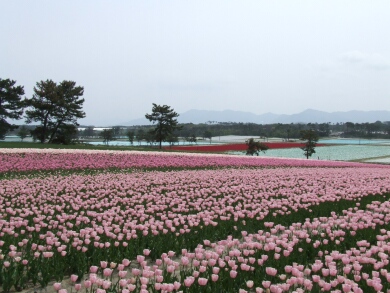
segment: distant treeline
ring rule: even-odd
[[[316,131],[320,137],[326,137],[333,136],[351,138],[355,137],[366,138],[390,138],[390,122],[382,122],[378,121],[374,123],[351,123],[353,122],[330,124],[332,123],[284,124],[279,123],[275,124],[236,123],[230,122],[223,122],[208,124],[181,124],[182,129],[174,131],[174,136],[183,138],[198,137],[206,138],[229,135],[236,135],[265,137],[276,137],[283,138],[287,140],[294,139],[299,139],[301,134],[301,130],[305,130],[312,129]],[[115,126],[112,128],[114,137],[126,136],[127,131],[133,132],[136,140],[139,135],[141,138],[145,136],[153,126],[132,126],[128,127],[122,126]],[[79,135],[87,137],[99,135],[95,130],[93,126],[88,126],[83,131],[79,131]]]
[[[199,138],[209,139],[215,137],[229,135],[236,135],[260,137],[266,138],[271,137],[278,137],[287,140],[295,140],[299,139],[301,130],[314,129],[320,137],[327,137],[331,136],[347,138],[390,138],[390,122],[382,122],[378,121],[374,123],[354,123],[350,122],[333,124],[329,123],[310,123],[306,124],[300,123],[283,124],[279,123],[275,124],[265,124],[245,123],[223,122],[206,124],[181,124],[181,129],[175,131],[171,139],[174,143],[178,137],[190,141]],[[153,126],[143,125],[136,126],[115,126],[110,128],[112,132],[112,139],[125,138],[130,131],[134,136],[134,141],[146,141],[151,142],[152,138],[149,133]],[[94,126],[81,126],[77,135],[79,139],[88,138],[101,138],[102,128],[97,128]],[[34,126],[28,125],[29,130],[33,130]],[[10,134],[17,135],[17,130]]]

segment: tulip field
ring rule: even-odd
[[[0,149],[0,285],[2,292],[15,292],[30,288],[49,288],[60,293],[73,292],[98,293],[121,292],[241,292],[390,292],[390,166],[347,162],[236,156],[232,155],[121,151]]]

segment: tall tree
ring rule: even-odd
[[[211,144],[212,136],[212,132],[208,130],[206,130],[203,135],[205,139],[206,138],[210,140],[210,144]]]
[[[85,112],[81,111],[84,101],[82,97],[84,91],[83,87],[77,86],[74,81],[63,81],[57,85],[53,80],[39,81],[34,88],[34,93],[31,99],[26,99],[26,104],[29,108],[26,112],[26,123],[36,122],[40,122],[40,126],[36,128],[36,132],[35,134],[42,144],[48,139],[51,143],[54,139],[59,129],[68,125],[78,126],[77,119],[85,117]]]
[[[175,110],[170,108],[170,106],[164,105],[163,106],[153,103],[152,114],[146,114],[145,117],[154,124],[156,123],[156,127],[154,128],[152,132],[156,141],[159,142],[159,148],[162,149],[162,141],[164,141],[172,134],[175,129],[179,129],[178,122],[176,118],[180,115],[173,111]]]
[[[119,138],[120,138],[122,131],[121,127],[119,126],[113,126],[112,129],[113,134],[114,138],[118,139]]]
[[[100,135],[100,136],[103,140],[103,141],[107,146],[110,141],[114,140],[113,130],[111,129],[103,129],[103,130]]]
[[[86,137],[93,137],[95,135],[94,130],[94,126],[88,126],[84,129],[83,134],[83,136]]]
[[[145,138],[145,133],[144,129],[140,128],[137,132],[136,137],[139,144],[140,145],[142,140],[146,139]]]
[[[0,79],[0,138],[1,140],[5,139],[5,134],[9,131],[18,128],[18,126],[8,123],[5,119],[20,119],[23,113],[24,104],[22,99],[22,95],[24,95],[24,90],[23,86],[15,86],[16,81],[8,79]]]
[[[126,137],[127,136],[129,141],[132,146],[134,141],[135,132],[129,129],[126,133]]]
[[[301,148],[304,152],[304,156],[305,155],[307,159],[312,156],[315,152],[315,150],[316,144],[319,138],[318,135],[315,130],[309,129],[311,130],[302,130],[301,132],[301,136],[300,140],[302,140],[306,141],[305,146]]]
[[[64,80],[57,87],[57,93],[59,98],[59,102],[56,108],[55,119],[56,117],[56,122],[49,138],[49,142],[52,142],[56,135],[59,128],[64,127],[67,129],[71,129],[75,127],[70,127],[70,125],[75,126],[79,126],[76,119],[84,118],[86,113],[82,111],[83,104],[85,99],[81,98],[84,93],[84,88],[80,86],[76,86],[76,82],[72,81],[68,81]]]

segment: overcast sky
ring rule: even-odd
[[[56,81],[71,80],[84,87],[86,118],[78,121],[83,124],[98,125],[112,125],[140,118],[151,111],[152,103],[169,105],[181,114],[191,109],[248,111],[257,114],[272,112],[278,114],[294,114],[309,108],[326,111],[371,110],[390,110],[390,1],[329,0],[323,1],[245,1],[184,0],[170,1],[126,1],[66,0],[1,1],[0,36],[0,78],[9,78],[24,86],[27,97],[31,97],[36,82],[48,79]]]

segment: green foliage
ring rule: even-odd
[[[83,132],[83,136],[86,137],[91,137],[95,136],[94,127],[95,126],[88,126],[88,128],[87,126]]]
[[[153,103],[152,114],[145,114],[145,117],[154,124],[156,123],[156,127],[152,131],[155,141],[159,142],[160,150],[162,147],[162,141],[165,141],[168,137],[168,136],[172,134],[174,130],[179,128],[177,119],[176,119],[179,115],[174,110],[169,107],[171,106],[163,105],[163,106]]]
[[[191,134],[190,136],[185,137],[185,140],[190,143],[196,143],[197,141],[196,135],[195,134]]]
[[[179,141],[177,136],[173,134],[170,134],[167,138],[166,140],[171,146],[178,142]]]
[[[139,142],[140,145],[141,141],[145,139],[145,130],[141,128],[137,131],[136,138],[138,142]]]
[[[101,132],[100,136],[103,140],[103,142],[107,145],[109,141],[115,140],[114,139],[113,130],[111,129],[103,129],[102,134]]]
[[[131,145],[133,145],[135,134],[135,132],[131,130],[129,130],[126,132],[126,136],[127,136],[129,141]]]
[[[149,144],[151,145],[156,141],[155,132],[152,130],[147,130],[149,131],[145,132],[144,137],[145,141]]]
[[[122,130],[120,126],[114,126],[113,128],[112,126],[112,130],[114,138],[120,138],[121,134],[122,134]]]
[[[312,156],[315,152],[315,150],[316,144],[319,138],[317,132],[311,129],[309,130],[302,130],[301,133],[301,138],[299,139],[306,141],[305,146],[301,148],[304,152],[304,156],[305,155],[307,159]]]
[[[212,134],[212,132],[208,130],[206,130],[203,135],[203,136],[205,139],[209,139],[210,140],[210,144],[211,144]]]
[[[39,141],[41,142],[46,140],[47,138],[47,134],[43,131],[43,127],[42,126],[38,126],[36,127],[30,131],[32,138],[34,142]]]
[[[15,86],[16,81],[8,79],[0,79],[0,140],[5,140],[5,134],[9,131],[17,128],[18,126],[8,123],[5,119],[20,119],[23,113],[24,103],[21,98],[24,93],[23,86]]]
[[[78,126],[77,121],[78,118],[84,118],[85,114],[82,110],[84,99],[81,98],[84,92],[83,87],[77,86],[75,82],[63,80],[58,86],[53,80],[39,81],[34,88],[34,93],[31,99],[26,99],[26,104],[29,108],[26,112],[26,123],[36,122],[40,122],[40,126],[38,130],[35,131],[35,135],[42,144],[48,139],[50,143],[55,139],[57,132],[65,125],[71,125]]]
[[[71,124],[62,124],[58,129],[53,140],[51,141],[54,143],[67,145],[70,144],[76,140],[77,138],[78,131],[76,126]]]
[[[260,151],[264,152],[270,148],[266,145],[260,142],[256,141],[252,138],[249,139],[245,141],[248,147],[246,153],[246,155],[252,155],[252,157],[255,153],[258,157]]]
[[[30,133],[30,132],[26,126],[24,124],[21,128],[20,126],[18,133],[17,131],[17,137],[18,135],[21,139],[21,141],[23,141],[25,137],[26,138]]]

